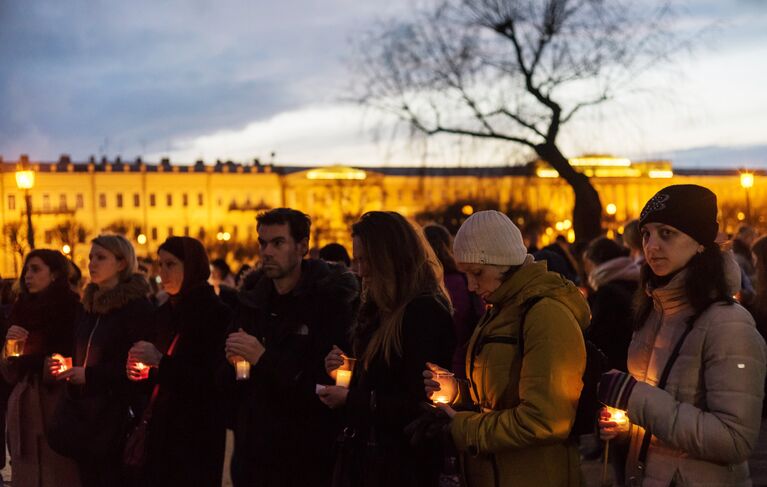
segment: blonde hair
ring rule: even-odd
[[[364,280],[362,298],[364,306],[371,302],[376,306],[380,320],[379,325],[360,358],[366,368],[375,356],[381,354],[386,363],[390,363],[393,354],[402,355],[402,321],[406,306],[418,296],[429,295],[439,299],[450,308],[450,300],[443,282],[443,268],[420,228],[412,224],[397,212],[367,212],[352,227],[352,235],[359,238],[365,250],[370,277]]]
[[[125,261],[126,265],[119,275],[119,280],[122,282],[129,280],[136,271],[138,265],[134,247],[124,236],[115,234],[102,234],[90,241],[93,245],[97,245],[107,250],[111,253],[119,260]]]

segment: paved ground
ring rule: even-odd
[[[750,460],[751,473],[754,487],[767,487],[767,420],[762,425],[759,443]],[[587,482],[588,487],[601,487],[602,464],[600,460],[583,462],[582,468]],[[7,481],[11,479],[11,470],[9,464],[0,473],[2,473],[2,478],[6,480],[6,485],[12,486],[12,483]],[[231,454],[231,434],[227,438],[226,472],[228,472],[229,459]],[[231,487],[231,482],[225,473],[222,483],[222,487]],[[610,470],[610,477],[612,477],[612,470]]]

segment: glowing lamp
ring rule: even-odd
[[[35,172],[31,170],[20,170],[15,173],[17,188],[24,190],[29,190],[33,188],[35,183]]]
[[[751,173],[741,173],[740,176],[740,183],[742,188],[747,189],[752,188],[754,184],[754,175]],[[17,174],[17,182],[18,180],[18,172]]]

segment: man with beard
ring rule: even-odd
[[[320,260],[304,260],[309,245],[310,221],[308,216],[299,211],[287,208],[277,208],[257,216],[257,228],[262,267],[246,277],[240,292],[232,331],[226,342],[227,358],[242,357],[250,364],[250,377],[233,384],[235,449],[232,460],[232,479],[235,486],[329,486],[332,470],[332,445],[339,432],[339,422],[334,413],[321,403],[316,394],[316,385],[330,383],[324,367],[324,358],[334,345],[343,346],[353,318],[353,305],[358,293],[357,281],[352,274],[339,266],[331,266]],[[227,379],[234,382],[235,371],[228,367]]]

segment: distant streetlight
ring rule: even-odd
[[[68,244],[64,244],[62,247],[62,251],[65,255],[69,255],[71,252],[71,248]]]
[[[30,249],[35,249],[34,238],[34,231],[32,221],[32,203],[30,191],[34,187],[35,181],[35,172],[29,168],[28,159],[24,154],[21,158],[20,167],[15,173],[17,188],[24,191],[27,221],[27,238]]]
[[[138,244],[142,245],[146,244],[147,240],[147,236],[146,235],[142,233],[137,236],[137,240]]]
[[[472,206],[467,204],[468,205],[464,205],[461,210],[463,215],[468,216],[472,215],[474,212],[474,210]]]
[[[614,203],[610,203],[606,205],[606,213],[611,216],[614,216],[617,212],[617,207]]]
[[[753,187],[754,183],[754,177],[753,173],[744,172],[740,174],[740,183],[742,188],[744,189],[746,202],[746,210],[745,214],[746,220],[749,224],[751,219],[750,198],[749,189]]]

